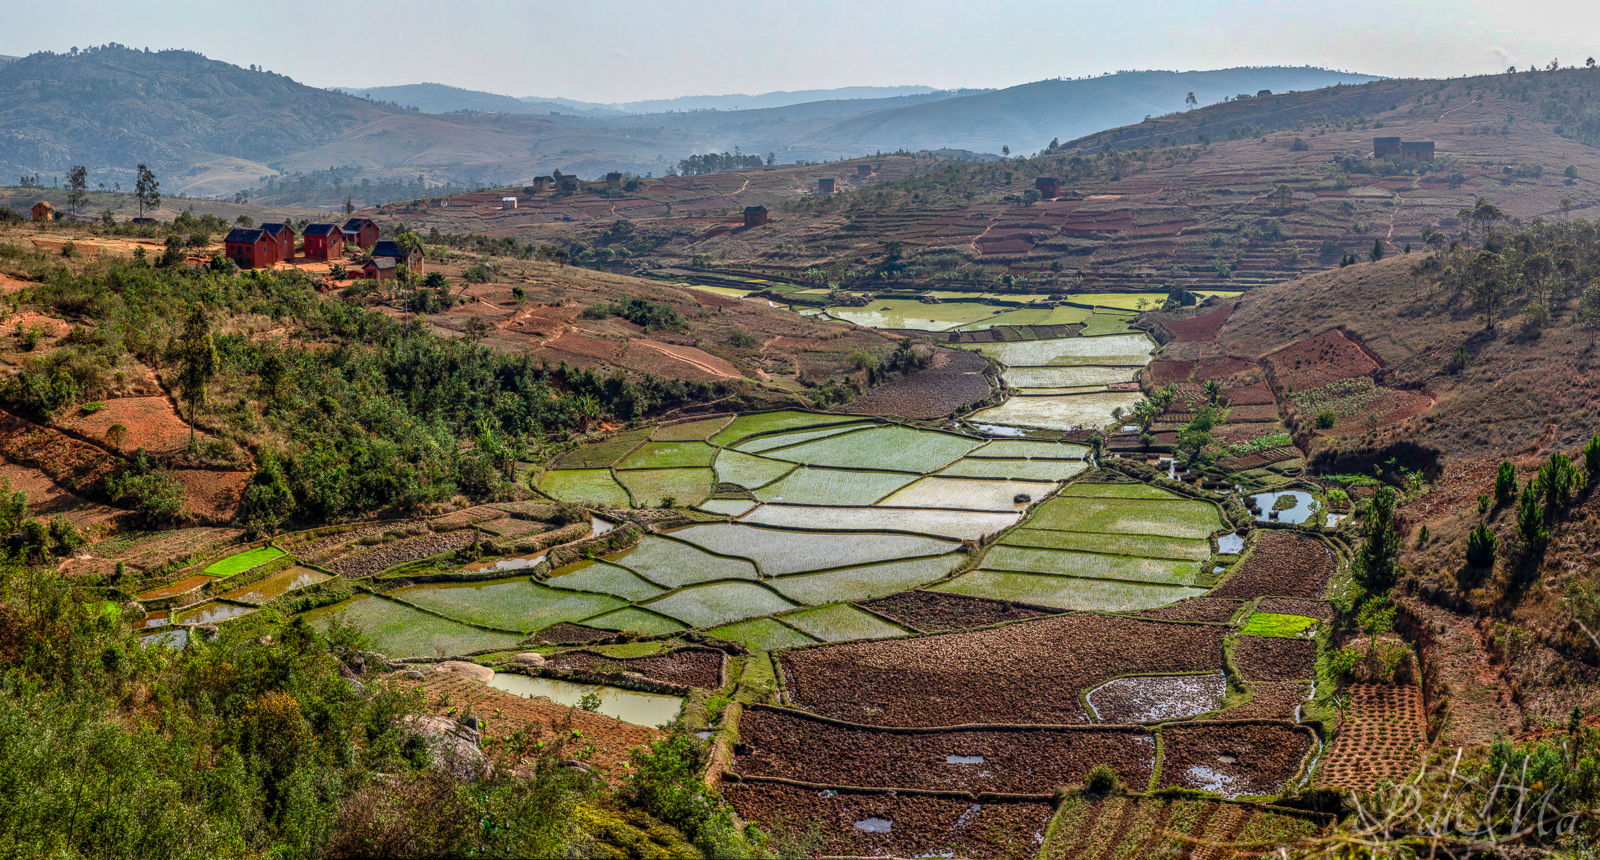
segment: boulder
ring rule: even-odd
[[[516,663],[534,667],[542,667],[546,662],[545,657],[537,653],[529,652],[517,654],[514,659]]]
[[[446,717],[430,716],[413,716],[406,719],[408,728],[423,738],[428,745],[434,766],[464,783],[492,774],[494,768],[478,747],[480,738],[478,732]]]
[[[465,675],[483,683],[487,683],[492,680],[495,674],[493,670],[487,667],[464,661],[446,661],[436,665],[436,671],[443,673],[449,673]]]

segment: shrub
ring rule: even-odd
[[[105,405],[104,401],[91,401],[80,406],[81,411],[87,414],[92,414],[102,409]]]
[[[1369,594],[1382,594],[1387,592],[1397,579],[1400,537],[1393,518],[1398,496],[1392,488],[1385,486],[1377,490],[1368,506],[1364,519],[1365,539],[1357,552],[1353,573],[1358,584]]]
[[[759,342],[755,335],[741,328],[733,331],[727,338],[726,343],[731,346],[743,349],[756,347]],[[1595,438],[1600,441],[1600,436]],[[1600,446],[1600,442],[1597,442],[1597,446]],[[1597,447],[1597,451],[1600,451],[1600,447]]]
[[[1108,794],[1115,790],[1119,783],[1119,777],[1115,770],[1104,764],[1099,764],[1089,771],[1085,778],[1084,787],[1087,792],[1094,794]]]
[[[1600,485],[1597,481],[1600,477],[1600,433],[1590,438],[1583,451],[1584,469],[1587,480],[1586,485],[1590,487]]]
[[[1508,461],[1502,461],[1497,470],[1494,494],[1496,505],[1504,505],[1510,503],[1517,497],[1518,485],[1515,469]]]
[[[708,756],[707,745],[675,726],[665,738],[651,742],[648,747],[634,750],[631,756],[632,769],[622,792],[624,798],[663,822],[676,827],[707,856],[741,856],[743,846],[731,815],[716,795],[699,777]]]
[[[493,273],[491,269],[486,265],[482,263],[476,263],[467,268],[463,273],[462,278],[469,283],[478,284],[487,283],[492,279]]]
[[[1479,523],[1468,534],[1466,545],[1466,560],[1470,566],[1483,568],[1492,567],[1498,548],[1498,538],[1485,524]]]
[[[1330,409],[1318,413],[1315,418],[1315,422],[1318,429],[1331,429],[1337,422],[1337,414],[1334,410]]]
[[[104,437],[106,442],[114,449],[120,450],[126,442],[128,434],[127,428],[120,423],[115,423],[106,429]]]

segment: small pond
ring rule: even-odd
[[[283,594],[331,579],[330,575],[314,570],[298,566],[291,566],[275,573],[257,582],[224,593],[222,597],[250,604],[264,604]]]
[[[497,673],[488,686],[527,698],[545,697],[557,704],[576,707],[585,695],[593,693],[600,697],[602,703],[596,712],[630,723],[652,727],[665,725],[676,719],[683,705],[683,698],[635,691],[600,685],[576,683],[504,673]]]
[[[222,622],[257,611],[255,608],[217,602],[207,602],[195,608],[185,610],[176,618],[175,623],[182,624],[201,624]]]
[[[1028,436],[1030,431],[1022,428],[988,424],[973,424],[972,426],[979,431],[990,435],[1004,437],[1024,437]]]
[[[1254,517],[1261,522],[1275,521],[1290,524],[1304,524],[1318,509],[1318,503],[1313,495],[1304,491],[1293,490],[1289,491],[1259,493],[1250,497],[1256,504],[1258,512]],[[1279,498],[1292,498],[1294,507],[1273,512]]]
[[[502,558],[491,562],[481,562],[465,566],[460,569],[464,572],[491,572],[512,571],[530,568],[536,565],[545,558],[545,553]]]
[[[1237,554],[1243,552],[1245,545],[1245,537],[1238,534],[1227,534],[1216,537],[1217,548],[1218,554]]]
[[[177,650],[183,649],[187,644],[190,631],[186,626],[162,630],[154,633],[142,634],[139,638],[140,643],[146,645],[161,645]]]
[[[607,521],[598,517],[592,517],[592,524],[591,537],[606,533],[615,528],[615,523]]]

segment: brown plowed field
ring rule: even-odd
[[[1313,743],[1311,731],[1273,723],[1225,725],[1177,724],[1166,725],[1162,731],[1163,755],[1159,787],[1175,786],[1216,792],[1225,797],[1279,794],[1287,781],[1295,776]]]
[[[967,800],[908,795],[839,791],[826,796],[813,789],[766,783],[727,784],[726,796],[740,817],[801,835],[817,827],[821,842],[814,850],[818,856],[851,857],[913,857],[938,855],[987,860],[995,859],[1018,860],[1035,856],[1053,811],[1050,802],[1017,801],[977,804]],[[856,825],[876,820],[889,823],[888,832],[871,832]]]
[[[1236,303],[1229,302],[1214,309],[1186,320],[1165,323],[1165,327],[1174,334],[1178,342],[1199,342],[1214,341],[1218,333],[1236,307]]]
[[[924,633],[949,632],[1046,616],[1054,613],[995,600],[919,590],[912,590],[858,603],[864,607]]]
[[[1382,367],[1371,355],[1342,331],[1335,328],[1318,336],[1301,341],[1272,354],[1265,359],[1272,369],[1278,385],[1286,394],[1319,388],[1340,379],[1362,376],[1374,376]]]
[[[1151,362],[1149,366],[1149,373],[1152,384],[1158,388],[1163,388],[1169,384],[1178,384],[1188,382],[1195,366],[1195,361],[1178,361],[1159,359]]]
[[[559,670],[630,672],[665,683],[715,690],[723,686],[724,653],[714,649],[692,648],[661,654],[629,658],[613,658],[594,652],[582,651],[566,652],[548,658],[548,665]]]
[[[1316,599],[1322,597],[1328,581],[1335,571],[1335,559],[1331,550],[1318,539],[1286,530],[1260,530],[1253,551],[1210,596],[1219,598],[1248,599],[1264,596],[1278,596]]]
[[[373,550],[348,557],[329,565],[329,569],[343,576],[358,577],[370,576],[395,565],[424,558],[441,553],[458,550],[474,542],[479,534],[469,528],[443,534],[432,534],[384,545]]]
[[[786,652],[780,659],[791,704],[842,721],[889,726],[933,726],[978,723],[1030,723],[1064,725],[1089,721],[1078,693],[1116,676],[1137,673],[1182,673],[1220,669],[1224,626],[1157,622],[1128,617],[1078,614],[1051,617],[983,630],[903,639],[845,643]]]
[[[111,558],[124,562],[128,567],[147,568],[159,566],[173,559],[235,540],[244,533],[241,529],[213,527],[199,527],[169,531],[148,533],[144,536],[134,537],[123,543],[122,535],[107,544],[95,546],[96,554],[103,552]]]
[[[1222,623],[1227,623],[1243,604],[1243,601],[1201,597],[1184,600],[1162,607],[1131,613],[1139,617],[1162,620]]]
[[[1306,703],[1312,684],[1308,681],[1268,682],[1258,681],[1249,685],[1255,697],[1250,702],[1226,712],[1221,717],[1225,719],[1272,719],[1295,720],[1297,707]]]
[[[25,492],[28,498],[28,514],[33,517],[61,516],[80,530],[108,522],[126,513],[127,511],[91,502],[62,488],[39,469],[0,459],[0,478],[4,479],[12,492]]]
[[[1415,685],[1353,684],[1349,689],[1351,705],[1345,720],[1334,741],[1320,773],[1319,782],[1327,786],[1369,790],[1385,780],[1401,781],[1417,768],[1427,747],[1426,723],[1420,691]]]
[[[1241,636],[1233,659],[1245,679],[1251,681],[1275,681],[1310,680],[1316,678],[1316,643],[1311,640],[1249,635]]]
[[[928,419],[942,417],[988,397],[992,390],[984,373],[987,363],[982,354],[964,350],[937,350],[935,354],[934,365],[898,378],[870,390],[841,408],[844,412],[898,417],[912,419]]]
[[[1271,406],[1275,409],[1276,401],[1269,385],[1264,382],[1259,382],[1248,385],[1223,389],[1223,393],[1230,405],[1238,407],[1249,406]]]
[[[1227,421],[1232,422],[1244,423],[1259,422],[1273,422],[1278,420],[1277,405],[1252,405],[1250,406],[1231,406],[1227,414]]]
[[[174,470],[169,473],[183,487],[185,494],[184,512],[199,522],[210,523],[224,523],[232,520],[237,516],[244,491],[252,476],[251,472],[235,471],[188,470]]]
[[[322,565],[367,548],[358,543],[363,539],[391,532],[403,533],[410,529],[427,529],[420,521],[408,520],[362,524],[341,533],[313,539],[292,546],[291,551],[301,561]]]
[[[535,633],[531,638],[531,643],[560,645],[569,644],[582,644],[608,638],[616,634],[611,631],[600,630],[569,622],[560,622]]]
[[[739,724],[740,747],[733,767],[737,773],[829,785],[1034,794],[1048,794],[1061,785],[1080,784],[1088,771],[1100,763],[1112,766],[1130,786],[1147,786],[1155,765],[1154,735],[1144,729],[1054,729],[1042,728],[904,732],[840,726],[782,710],[753,706],[742,714]],[[981,757],[980,762],[951,762],[954,757]]]
[[[1320,827],[1314,820],[1267,811],[1258,806],[1199,800],[1169,800],[1150,798],[1076,796],[1065,801],[1058,810],[1050,841],[1040,855],[1041,860],[1080,860],[1166,858],[1194,857],[1209,860],[1254,860],[1265,855],[1266,847],[1221,847],[1227,843],[1257,844],[1269,842],[1291,842],[1314,834]],[[1183,834],[1206,840],[1205,847],[1183,841],[1170,834]]]
[[[6,411],[0,410],[0,451],[7,459],[37,468],[52,480],[68,490],[82,491],[92,487],[117,467],[118,459],[99,448],[68,437],[56,430],[38,425]]]
[[[643,746],[664,734],[659,730],[556,704],[545,698],[524,698],[493,688],[462,674],[430,671],[423,666],[424,681],[414,682],[391,675],[398,683],[419,686],[424,691],[426,709],[439,716],[465,717],[470,705],[471,713],[486,721],[482,745],[483,752],[492,759],[503,753],[511,753],[503,739],[520,731],[525,733],[529,743],[555,741],[558,728],[568,741],[567,752],[574,753],[586,745],[594,748],[586,762],[614,785],[619,785],[628,772],[625,767],[632,749]],[[574,742],[564,730],[569,719],[572,728],[582,732],[582,739]]]
[[[96,440],[103,440],[108,429],[116,423],[127,428],[127,437],[120,450],[130,452],[143,448],[152,453],[176,451],[188,446],[191,428],[178,415],[165,396],[117,398],[105,401],[103,407],[92,413],[74,410],[55,421],[60,427]],[[195,434],[197,441],[209,438],[204,432]]]
[[[1196,382],[1227,380],[1240,374],[1261,370],[1260,365],[1250,360],[1226,356],[1213,356],[1196,361],[1192,379]]]

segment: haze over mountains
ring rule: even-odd
[[[556,170],[590,179],[611,171],[663,175],[690,155],[734,150],[772,155],[778,163],[827,160],[900,150],[1038,151],[1048,144],[1182,109],[1190,91],[1201,105],[1265,89],[1280,92],[1370,81],[1371,76],[1308,68],[1262,67],[1200,72],[1130,72],[1089,79],[1041,81],[1000,90],[937,91],[926,87],[861,87],[754,95],[706,96],[604,106],[564,99],[526,99],[424,83],[346,92],[307,87],[283,75],[219,62],[190,51],[147,52],[113,45],[69,54],[40,53],[0,65],[0,175],[39,177],[47,185],[78,163],[88,167],[95,183],[129,182],[135,164],[148,163],[162,176],[164,191],[199,196],[228,195],[321,174],[294,204],[328,206],[364,182],[390,186],[404,180],[421,195],[423,186],[513,185]],[[385,194],[368,188],[368,205]]]

